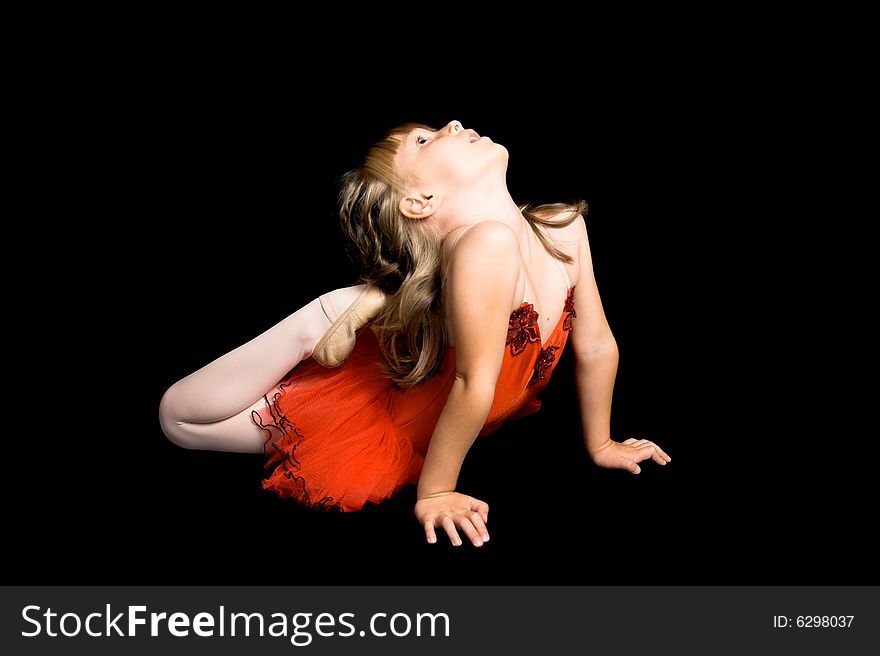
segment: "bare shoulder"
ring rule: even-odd
[[[464,227],[458,228],[450,234],[450,242],[454,243],[456,238],[460,235],[459,243],[456,247],[456,251],[466,243],[486,246],[491,245],[503,246],[517,243],[517,239],[513,230],[503,222],[492,220],[487,220],[474,225],[468,230]],[[463,230],[467,230],[464,234],[460,234]]]
[[[454,317],[478,317],[482,320],[496,312],[505,322],[515,304],[516,290],[522,268],[519,241],[512,229],[502,222],[488,220],[475,225],[460,234],[465,228],[453,230],[444,246],[451,251],[446,279],[442,282],[449,314],[453,319],[451,327],[453,333],[459,332],[455,325]]]
[[[443,244],[443,260],[449,262],[450,268],[461,269],[462,266],[467,267],[477,261],[484,262],[509,258],[511,254],[519,251],[517,237],[511,228],[502,222],[491,220],[486,220],[470,227],[466,226],[453,230],[447,237]]]

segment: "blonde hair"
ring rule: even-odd
[[[442,301],[440,267],[442,235],[419,222],[405,217],[399,209],[405,190],[404,182],[394,168],[394,158],[404,136],[417,128],[436,131],[428,126],[411,123],[395,128],[370,149],[361,166],[343,175],[339,199],[339,211],[342,230],[348,241],[347,251],[360,269],[360,282],[376,286],[388,295],[388,302],[372,324],[384,357],[380,365],[385,376],[401,388],[408,388],[426,381],[438,373],[447,349],[446,325]],[[538,226],[565,227],[586,211],[586,203],[580,202],[572,204],[549,204],[532,208],[525,204],[520,209],[546,250],[555,258],[572,264],[573,259],[551,243]]]

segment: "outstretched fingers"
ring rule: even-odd
[[[483,542],[489,541],[489,534],[482,517],[479,512],[472,511],[464,515],[451,516],[445,513],[440,520],[440,525],[446,532],[453,546],[461,546],[463,542],[460,537],[456,525],[468,537],[475,546],[482,546]],[[438,542],[434,525],[438,517],[434,516],[425,520],[424,525],[427,541],[432,544]]]
[[[646,446],[652,448],[653,450],[650,457],[659,464],[664,465],[672,459],[656,444],[649,440],[639,440],[636,444],[640,446]]]
[[[658,464],[665,465],[672,460],[660,447],[650,440],[630,438],[621,443],[638,449],[637,454],[636,462],[650,458]]]
[[[475,498],[455,492],[446,492],[425,497],[417,502],[414,510],[423,527],[427,541],[432,544],[438,542],[437,533],[442,527],[453,546],[461,546],[463,542],[459,534],[460,530],[476,546],[481,546],[490,538],[486,525],[488,518],[489,504]]]

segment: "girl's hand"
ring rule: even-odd
[[[437,543],[435,527],[444,527],[453,546],[460,546],[462,542],[455,527],[460,527],[475,546],[480,546],[490,538],[485,525],[488,519],[489,504],[472,497],[452,491],[440,493],[419,499],[415,505],[415,515],[424,528],[428,543]]]
[[[631,438],[621,442],[616,442],[610,439],[604,444],[589,454],[596,465],[607,468],[616,468],[625,469],[634,474],[640,473],[641,469],[637,463],[650,458],[659,464],[664,465],[672,460],[659,446],[648,440]]]

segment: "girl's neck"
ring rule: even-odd
[[[532,230],[524,218],[518,206],[514,201],[505,184],[500,187],[483,186],[459,191],[453,199],[448,197],[438,222],[444,237],[455,229],[489,220],[497,221],[508,225],[516,234],[525,253],[529,252],[533,234]]]

